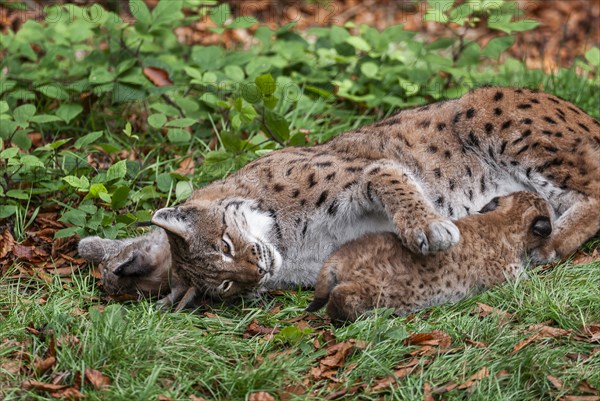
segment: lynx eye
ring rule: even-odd
[[[224,293],[228,292],[231,288],[233,284],[233,281],[225,280],[227,281],[223,281],[223,282],[220,287],[221,287],[222,292]]]
[[[233,256],[233,249],[231,244],[224,238],[222,240],[221,249],[224,255],[228,256],[229,257]]]

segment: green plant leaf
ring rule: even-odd
[[[173,183],[173,179],[171,175],[167,173],[162,173],[157,176],[156,180],[157,188],[162,192],[166,193],[170,191],[172,187]]]
[[[356,49],[362,51],[367,52],[371,51],[371,45],[361,37],[357,36],[352,36],[346,39],[346,43],[350,44],[352,46]]]
[[[284,142],[288,140],[290,132],[288,123],[284,117],[277,113],[267,109],[265,112],[265,119],[267,127],[268,127],[267,131],[273,134],[279,141]]]
[[[136,19],[139,23],[146,27],[150,26],[152,22],[152,17],[150,11],[146,5],[143,0],[130,0],[129,3],[130,12]]]
[[[31,169],[32,168],[39,167],[43,167],[45,166],[43,162],[37,157],[33,155],[22,155],[20,159],[21,164]]]
[[[191,134],[187,131],[182,129],[176,128],[172,128],[168,130],[167,137],[171,143],[189,143],[191,139]]]
[[[64,181],[71,186],[79,190],[88,190],[90,186],[89,180],[84,176],[80,177],[70,175],[62,178],[63,182]]]
[[[499,58],[502,53],[508,49],[514,44],[515,40],[514,36],[507,36],[503,37],[500,37],[490,40],[483,50],[482,55],[495,59]]]
[[[113,210],[117,210],[125,207],[128,201],[130,190],[129,186],[124,185],[119,187],[113,192],[112,197],[112,201],[111,205]]]
[[[69,96],[67,92],[61,87],[57,85],[44,85],[37,88],[37,91],[50,98],[60,100],[66,100]]]
[[[244,72],[242,68],[236,65],[226,65],[224,69],[225,75],[234,81],[239,82],[243,81],[245,76]]]
[[[25,122],[29,122],[36,112],[36,106],[29,104],[25,104],[20,106],[13,110],[13,116],[16,122],[22,123]]]
[[[270,95],[274,93],[276,89],[276,83],[271,74],[264,74],[256,77],[255,82],[260,91],[265,95]]]
[[[221,26],[230,18],[231,14],[230,6],[226,2],[220,5],[211,9],[209,14],[211,19],[216,25]]]
[[[108,191],[105,185],[101,183],[95,183],[90,186],[89,191],[89,195],[95,198],[99,197],[100,192],[101,193],[108,193]]]
[[[62,121],[62,119],[58,117],[51,115],[46,114],[42,114],[40,115],[36,115],[31,118],[31,122],[41,124],[59,121]]]
[[[256,18],[249,16],[241,16],[243,17],[238,17],[234,19],[232,23],[227,26],[227,28],[232,29],[248,28],[257,24],[258,24],[258,20]]]
[[[183,17],[181,10],[183,6],[183,0],[169,0],[167,1],[159,1],[158,3],[152,12],[152,16],[153,24],[160,25],[167,25]]]
[[[148,117],[148,124],[152,127],[158,129],[164,126],[167,121],[167,118],[164,114],[160,113],[156,113],[151,115]]]
[[[80,138],[75,142],[73,146],[77,149],[80,149],[85,146],[89,145],[93,143],[97,140],[103,135],[104,131],[96,131],[88,134]]]
[[[24,150],[26,150],[30,149],[32,144],[31,140],[27,134],[27,131],[23,130],[19,130],[14,134],[12,138],[12,142],[20,148]]]
[[[189,127],[197,123],[198,122],[194,119],[188,118],[179,118],[181,119],[176,119],[168,122],[166,127],[180,128],[184,128]]]
[[[176,198],[177,202],[180,202],[186,199],[191,195],[193,191],[193,187],[190,181],[179,181],[176,186]]]
[[[600,67],[600,49],[597,47],[592,47],[591,49],[586,52],[585,57],[587,61],[591,64],[596,67]]]
[[[7,148],[0,152],[0,159],[10,159],[15,157],[19,152],[19,148],[15,147],[9,147],[11,148]]]
[[[127,174],[126,160],[120,160],[114,164],[109,167],[106,174],[106,179],[107,181],[111,181],[123,178]]]
[[[377,74],[379,70],[379,69],[378,65],[372,62],[367,62],[362,64],[360,68],[362,73],[369,78],[374,78]]]
[[[0,101],[0,114],[6,113],[9,109],[9,106],[7,102],[5,101]]]
[[[54,239],[59,239],[63,238],[70,237],[79,233],[80,233],[81,229],[82,228],[76,227],[69,227],[67,228],[61,229],[55,232],[54,237]]]
[[[255,103],[259,102],[262,98],[262,94],[260,90],[256,84],[249,83],[251,84],[243,84],[241,88],[241,95],[243,99],[250,103]]]
[[[79,104],[61,104],[59,108],[54,113],[68,124],[75,118],[83,112],[83,107]]]

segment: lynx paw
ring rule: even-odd
[[[445,250],[458,243],[460,239],[460,233],[456,225],[449,220],[439,220],[430,223],[426,230],[419,228],[408,231],[404,241],[406,246],[413,252],[425,255]]]

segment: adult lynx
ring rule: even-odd
[[[485,87],[473,91],[461,98],[403,111],[379,122],[341,135],[322,145],[304,148],[285,148],[260,158],[225,179],[198,190],[182,206],[157,210],[152,221],[168,233],[160,252],[172,252],[172,267],[187,285],[213,295],[228,297],[252,288],[282,288],[301,285],[314,285],[321,266],[331,253],[347,242],[373,232],[395,232],[403,245],[414,253],[427,254],[447,249],[460,241],[460,232],[452,220],[474,213],[495,197],[522,190],[536,192],[552,205],[554,231],[547,244],[532,251],[536,261],[544,261],[569,254],[600,229],[600,123],[570,103],[548,94],[525,89]],[[81,241],[81,255],[89,257],[97,237]],[[177,289],[171,298],[176,298],[184,289]],[[168,269],[167,263],[152,268]]]

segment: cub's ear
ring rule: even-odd
[[[112,270],[112,273],[120,277],[140,276],[144,276],[149,274],[156,268],[152,264],[150,259],[147,255],[140,251],[136,250],[131,254],[127,260],[120,264]]]
[[[552,227],[551,222],[549,218],[545,216],[539,216],[534,219],[532,226],[532,230],[534,234],[540,237],[545,238],[549,238],[552,232]]]
[[[499,204],[500,197],[495,197],[478,212],[481,213],[485,213],[490,212],[496,210]]]
[[[192,232],[189,222],[190,216],[187,210],[180,207],[170,207],[168,208],[164,208],[157,211],[152,218],[151,222],[169,232],[187,240],[191,236]]]

